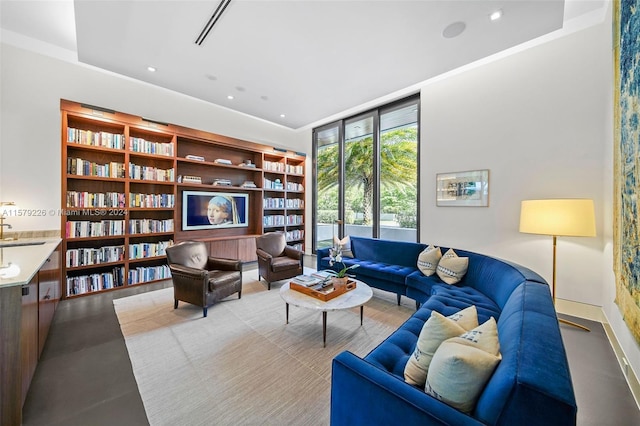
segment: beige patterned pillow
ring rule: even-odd
[[[430,363],[435,352],[442,342],[452,337],[459,336],[468,330],[473,329],[478,326],[476,306],[472,306],[445,318],[440,312],[432,311],[430,318],[425,322],[418,339],[414,352],[410,357],[405,367],[404,373],[405,381],[410,384],[423,388],[425,384]]]
[[[437,266],[442,256],[440,248],[430,245],[422,251],[418,256],[417,265],[418,269],[426,276],[432,276],[436,271]]]
[[[478,327],[459,336],[444,341],[433,356],[427,377],[425,392],[463,412],[470,413],[474,408],[482,390],[494,371],[501,358],[500,350],[495,319],[491,317],[490,319]]]
[[[436,271],[441,280],[448,284],[456,284],[463,278],[467,271],[468,267],[468,257],[458,257],[458,256],[453,249],[449,249],[441,258],[437,266]]]

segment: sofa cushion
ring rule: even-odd
[[[340,238],[334,236],[334,246],[341,249],[341,253],[343,258],[353,258],[354,256],[351,247],[351,241],[349,236],[348,235],[341,239],[338,239]]]
[[[295,269],[300,267],[300,261],[288,257],[282,256],[284,257],[273,257],[271,267],[274,272],[278,272],[291,269]]]
[[[407,276],[418,269],[414,266],[406,266],[384,263],[375,261],[365,260],[356,258],[352,259],[344,259],[343,262],[347,265],[358,263],[361,266],[355,271],[358,276],[372,277],[400,284],[404,284]]]
[[[442,256],[440,248],[429,245],[426,249],[419,254],[417,262],[417,266],[420,271],[426,276],[430,276],[436,273],[436,269],[439,262]]]
[[[425,391],[440,400],[468,414],[472,411],[481,392],[501,358],[496,323],[494,317],[490,319],[478,327],[459,336],[448,339],[441,344],[434,355],[428,373]]]
[[[449,249],[442,257],[437,265],[436,272],[441,279],[448,284],[457,284],[467,272],[469,259],[466,257],[459,257],[453,249]]]
[[[478,313],[479,322],[483,323],[492,316],[497,319],[502,315],[501,310],[497,304],[491,299],[479,291],[471,287],[460,287],[448,285],[440,283],[432,286],[431,294],[432,296],[429,300],[431,308],[443,313],[440,303],[459,309],[472,305],[476,306]]]
[[[447,317],[446,317],[436,311],[432,311],[431,315],[424,325],[421,331],[413,353],[408,361],[404,371],[404,377],[406,382],[423,388],[425,384],[428,370],[434,354],[442,342],[452,337],[458,336],[468,330],[474,329],[478,324],[476,308],[472,306]]]

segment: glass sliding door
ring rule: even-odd
[[[332,238],[336,231],[336,223],[340,215],[339,209],[341,196],[341,175],[340,160],[341,156],[339,140],[341,139],[341,125],[333,124],[324,128],[314,130],[315,157],[314,184],[314,215],[315,219],[314,238],[314,250],[332,246]]]
[[[397,105],[390,109],[380,111],[380,238],[384,239],[402,241],[417,241],[418,237],[418,103],[414,101],[407,104]]]
[[[370,115],[365,117],[359,117],[345,122],[344,161],[345,169],[344,180],[344,230],[339,235],[349,235],[369,237],[373,237],[374,215],[374,202],[377,191],[377,178],[374,163],[375,156],[374,149],[374,117]]]
[[[332,246],[333,235],[342,237],[346,235],[368,237],[402,241],[418,241],[419,229],[419,96],[415,96],[342,120],[328,124],[313,131],[314,153],[314,229],[313,250]]]

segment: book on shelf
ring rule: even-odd
[[[217,186],[231,186],[231,181],[228,179],[214,179],[212,185]]]
[[[206,159],[202,156],[194,155],[186,155],[185,158],[191,160],[201,161],[204,162],[205,160]]]
[[[223,159],[219,158],[214,160],[214,163],[218,164],[231,165],[232,165],[232,162],[230,160],[226,159]]]
[[[246,188],[255,188],[257,187],[255,183],[252,181],[245,181],[241,186],[241,187]]]

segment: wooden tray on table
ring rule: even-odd
[[[356,282],[352,280],[349,280],[346,286],[340,289],[336,289],[333,285],[330,285],[321,289],[316,289],[312,287],[308,287],[294,282],[293,281],[289,283],[290,289],[300,292],[320,300],[326,302],[344,294],[356,288]]]

